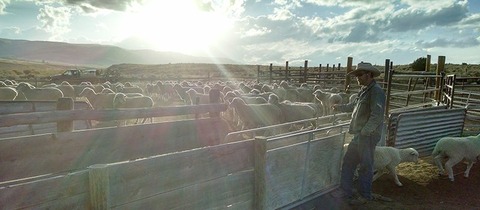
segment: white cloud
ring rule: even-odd
[[[2,28],[0,32],[0,35],[3,37],[13,37],[17,36],[21,34],[21,29],[18,27],[9,27],[5,28]]]
[[[287,20],[293,17],[294,16],[292,12],[291,12],[286,8],[274,8],[274,14],[268,16],[269,19],[274,20]]]
[[[246,31],[242,37],[243,38],[248,37],[261,36],[266,34],[271,33],[271,30],[266,27],[260,27],[257,25],[255,25],[255,26]]]
[[[5,9],[10,2],[10,0],[0,0],[0,15],[6,14]]]
[[[71,12],[69,8],[65,7],[53,7],[48,5],[44,5],[44,7],[39,10],[40,14],[36,17],[42,24],[39,28],[51,34],[51,40],[62,40],[62,35],[70,31],[69,27],[70,23]]]

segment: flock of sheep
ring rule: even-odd
[[[347,94],[335,88],[325,89],[318,85],[312,86],[305,84],[297,86],[284,81],[279,84],[265,84],[254,82],[204,82],[174,81],[159,81],[147,84],[143,87],[129,83],[111,83],[93,84],[86,82],[76,85],[72,85],[67,82],[59,84],[49,84],[39,87],[23,82],[18,83],[11,80],[0,81],[0,101],[23,100],[57,100],[62,97],[85,98],[91,105],[93,109],[142,108],[174,104],[179,105],[186,105],[207,104],[213,102],[227,103],[228,109],[220,115],[229,125],[232,130],[240,130],[256,128],[324,116],[333,114],[332,105],[351,102],[357,94]],[[445,165],[450,181],[454,181],[452,167],[464,159],[469,163],[463,176],[468,177],[470,169],[480,154],[480,135],[469,137],[445,137],[439,140],[432,154],[441,174],[445,174],[441,160],[448,158]],[[375,165],[376,173],[374,180],[387,171],[393,176],[396,185],[403,186],[397,177],[396,166],[403,162],[418,162],[418,153],[414,148],[398,149],[391,147],[377,147],[375,154]],[[315,128],[315,120],[307,124],[303,124],[300,129]],[[220,90],[219,98],[211,98],[211,90]],[[285,132],[281,130],[272,132]]]

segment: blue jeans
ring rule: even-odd
[[[376,134],[371,136],[365,136],[358,134],[356,134],[348,146],[347,150],[343,159],[341,174],[341,187],[349,197],[353,195],[354,181],[353,182],[354,174],[355,170],[357,169],[357,165],[361,164],[358,173],[359,188],[358,191],[361,196],[369,200],[373,199],[372,198],[372,183],[373,173],[374,153],[376,144],[380,141],[380,134]]]

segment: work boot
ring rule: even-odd
[[[368,202],[368,200],[361,196],[360,196],[350,199],[348,203],[351,205],[355,205],[354,206],[358,205],[362,205]]]
[[[392,202],[393,200],[393,199],[383,196],[379,194],[372,193],[373,200],[380,201],[388,202]]]

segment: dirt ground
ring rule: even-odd
[[[345,201],[341,199],[335,198],[329,194],[322,196],[322,198],[313,201],[299,209],[330,209],[346,210],[350,209],[369,210],[374,210],[378,209],[387,210],[391,209],[412,210],[418,210],[422,209],[431,210],[441,210],[464,209],[471,210],[480,209],[480,164],[475,164],[470,171],[470,177],[467,178],[463,177],[463,173],[466,168],[466,164],[462,162],[458,164],[454,167],[455,181],[451,182],[446,176],[438,176],[438,170],[434,164],[431,157],[425,157],[420,160],[418,164],[410,163],[402,163],[397,169],[399,174],[399,178],[403,185],[399,187],[394,184],[393,179],[388,173],[384,175],[374,182],[373,187],[373,192],[393,199],[393,202],[372,201],[360,206],[351,206]]]

